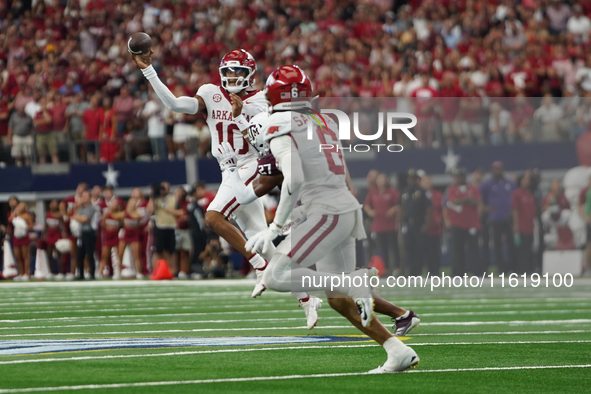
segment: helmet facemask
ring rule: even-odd
[[[247,88],[251,85],[251,78],[255,72],[248,67],[237,65],[226,65],[219,68],[220,75],[221,79],[221,84],[223,88],[230,92],[235,94]],[[230,82],[234,82],[234,85],[230,85]],[[255,79],[252,79],[253,84]]]

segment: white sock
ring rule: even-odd
[[[256,269],[264,269],[268,262],[264,259],[258,254],[253,254],[249,259],[249,263]]]
[[[397,338],[393,336],[384,342],[383,346],[388,355],[389,354],[396,352],[398,350],[399,350],[405,346],[404,343]]]
[[[306,292],[293,292],[292,295],[292,297],[296,298],[301,301],[304,300],[309,299],[310,295]]]
[[[396,318],[396,320],[403,319],[408,317],[410,313],[410,310],[407,310],[406,313],[405,313],[399,317]]]

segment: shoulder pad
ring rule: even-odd
[[[263,128],[264,141],[267,142],[276,137],[289,134],[291,131],[291,121],[290,112],[278,112],[270,115],[266,123]]]

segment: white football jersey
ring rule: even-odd
[[[294,143],[291,149],[296,149],[301,159],[304,181],[300,191],[299,198],[309,213],[318,210],[327,214],[343,214],[360,209],[361,205],[349,190],[346,184],[346,168],[339,141],[335,132],[338,128],[335,122],[326,117],[327,125],[319,126],[315,119],[308,115],[292,111],[272,113],[263,128],[264,137],[267,142],[275,137],[283,135],[290,135]]]
[[[213,156],[219,160],[220,153],[218,149],[222,142],[227,141],[233,148],[238,150],[238,165],[239,167],[245,163],[258,158],[256,149],[248,143],[233,120],[232,111],[232,107],[229,95],[226,90],[216,85],[210,84],[206,84],[201,86],[197,92],[198,96],[202,97],[206,105],[207,111],[207,122],[211,136],[211,151]],[[247,121],[262,111],[267,111],[267,103],[263,92],[257,90],[249,93],[242,97],[243,103],[242,113]]]

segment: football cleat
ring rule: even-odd
[[[371,323],[373,316],[374,301],[371,295],[371,288],[363,286],[358,287],[353,285],[348,290],[348,295],[352,298],[356,305],[361,318],[362,327],[368,327]],[[374,269],[362,268],[347,275],[351,278],[351,283],[355,284],[354,278],[358,276],[361,277],[371,277]]]
[[[265,270],[268,266],[268,262],[266,262],[265,266],[261,269],[255,269],[254,271],[256,275],[256,284],[254,289],[251,295],[252,298],[255,298],[259,296],[266,290],[266,286],[262,283],[262,279],[265,272]]]
[[[419,326],[420,320],[418,316],[411,310],[409,310],[409,315],[404,318],[392,318],[392,320],[395,324],[393,327],[396,336],[404,336],[415,328]]]
[[[414,350],[408,346],[404,345],[404,348],[398,350],[392,354],[388,354],[388,358],[385,364],[374,369],[367,372],[371,374],[376,374],[400,372],[410,369],[415,368],[419,364],[420,360],[418,356]]]
[[[321,307],[322,301],[320,298],[313,296],[309,296],[308,301],[304,302],[300,301],[300,305],[304,310],[307,320],[307,328],[310,330],[314,328],[319,320],[318,313],[318,309]]]
[[[368,327],[371,323],[373,316],[373,311],[374,303],[373,298],[361,298],[353,299],[356,305],[361,318],[361,323],[363,327]]]

